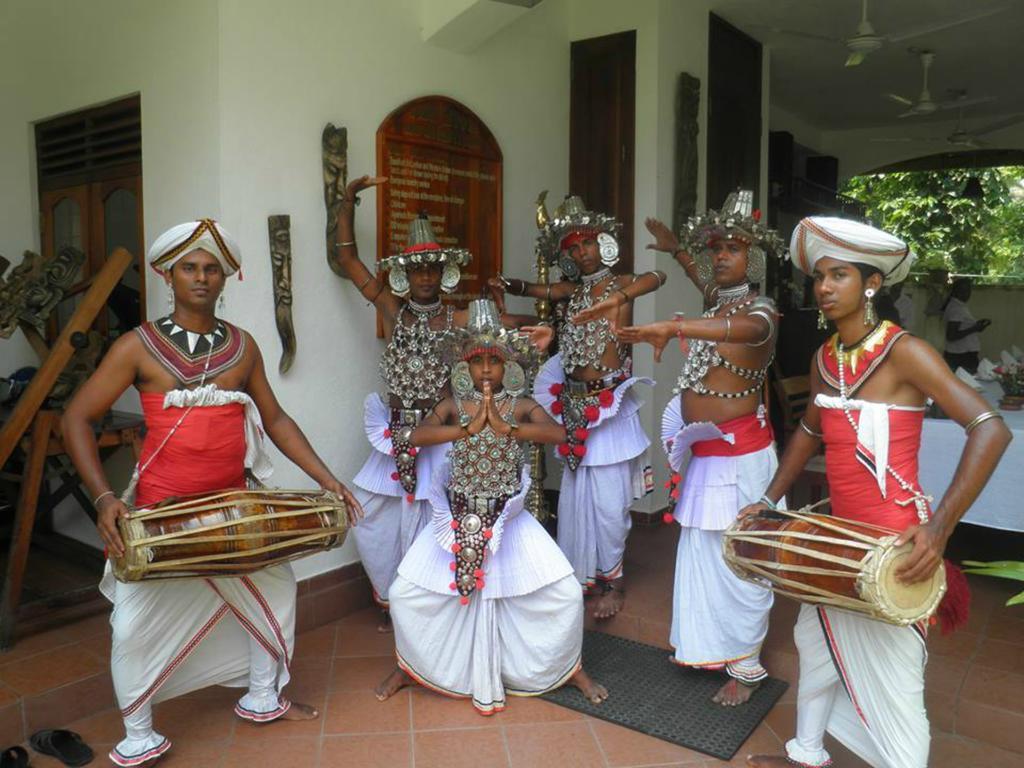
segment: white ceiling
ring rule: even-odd
[[[861,0],[712,0],[714,12],[771,49],[771,101],[825,131],[877,126],[918,124],[955,119],[956,110],[900,119],[896,118],[905,108],[883,96],[890,91],[915,99],[922,88],[920,58],[906,50],[911,46],[933,50],[936,56],[928,78],[933,101],[950,99],[947,89],[966,89],[967,97],[994,96],[996,101],[964,108],[964,123],[975,128],[1005,115],[1024,112],[1024,67],[1020,50],[1024,36],[1024,0],[868,0],[868,16],[878,35],[897,34],[993,8],[1007,9],[992,16],[897,43],[886,43],[857,67],[844,67],[847,51],[843,43],[813,40],[775,32],[763,27],[783,28],[845,39],[854,35],[861,17]]]

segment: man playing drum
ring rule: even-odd
[[[127,505],[115,495],[101,465],[91,423],[99,421],[129,385],[139,389],[148,431],[127,497],[134,488],[136,507],[151,506],[168,497],[246,487],[246,471],[259,480],[268,477],[271,467],[260,442],[263,430],[283,453],[323,488],[345,498],[352,517],[362,514],[358,503],[318,456],[296,424],[279,405],[267,381],[260,351],[249,333],[215,317],[215,306],[227,276],[240,269],[239,246],[217,222],[206,219],[177,225],[158,237],[147,256],[152,267],[163,275],[173,304],[171,313],[120,337],[68,407],[62,422],[68,452],[95,501],[98,529],[110,555],[123,556],[124,546],[116,521],[128,513]],[[296,585],[290,565],[281,564],[238,578],[185,579],[120,583],[113,578],[109,561],[100,588],[113,603],[112,676],[127,735],[109,754],[118,766],[135,766],[157,758],[170,748],[171,742],[152,728],[152,703],[214,684],[249,687],[234,708],[239,717],[255,722],[317,718],[317,709],[288,701],[279,694],[288,681],[294,641]]]
[[[761,502],[743,508],[742,516],[772,509],[824,441],[832,515],[901,531],[898,543],[912,542],[913,549],[895,576],[907,584],[926,581],[943,565],[942,553],[955,526],[987,482],[1012,436],[996,411],[954,376],[935,349],[888,321],[878,321],[872,299],[880,288],[904,280],[914,256],[904,241],[867,225],[838,218],[808,217],[796,226],[789,251],[794,265],[813,277],[821,324],[830,319],[838,330],[817,352],[811,367],[810,403]],[[926,768],[930,731],[924,705],[925,624],[899,626],[835,608],[803,604],[793,633],[800,659],[796,737],[786,743],[786,757],[750,756],[747,764],[758,768],[830,765],[823,741],[826,730],[875,768]],[[929,397],[965,429],[969,437],[949,489],[933,511],[918,483],[917,464],[925,402]],[[966,601],[962,577],[952,580],[946,597]]]
[[[735,510],[761,496],[777,465],[773,434],[762,405],[762,389],[775,349],[778,316],[772,300],[757,295],[752,285],[764,280],[767,250],[778,256],[783,246],[775,232],[762,226],[749,191],[730,194],[720,212],[710,211],[689,221],[682,244],[662,223],[649,218],[646,225],[657,240],[650,248],[672,252],[703,295],[707,308],[702,318],[671,320],[617,331],[621,343],[651,342],[658,360],[666,344],[677,335],[684,350],[684,364],[675,391],[680,395],[665,408],[661,433],[673,475],[674,518],[680,525],[670,639],[677,664],[703,669],[724,669],[730,677],[712,699],[723,706],[743,705],[767,674],[758,657],[767,629],[773,593],[759,585],[740,580],[722,559],[722,534],[735,518]],[[682,481],[682,468],[687,450],[694,454]]]

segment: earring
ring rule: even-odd
[[[462,399],[468,398],[475,388],[474,383],[469,368],[468,362],[464,361],[460,361],[452,366],[450,379],[453,392],[456,396]]]
[[[167,298],[168,308],[169,312],[173,312],[175,308],[175,299],[174,295],[173,290],[170,284],[166,284],[167,292]]]
[[[865,326],[872,326],[877,325],[878,321],[873,302],[873,298],[876,292],[871,288],[867,288],[864,293],[866,299],[865,303],[864,322]]]
[[[819,309],[817,316],[817,328],[824,331],[827,327],[827,320],[823,312]]]
[[[507,393],[513,397],[520,397],[525,390],[526,386],[526,377],[523,368],[516,362],[512,361],[508,361],[505,366],[505,370],[503,378],[503,388]]]
[[[225,296],[224,292],[222,291],[219,297],[218,302],[218,311],[222,313],[225,309],[226,305]]]

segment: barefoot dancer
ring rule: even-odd
[[[933,347],[874,315],[872,298],[881,287],[902,281],[914,256],[904,242],[871,226],[836,218],[814,217],[801,220],[793,234],[790,256],[797,267],[814,278],[814,292],[822,315],[836,324],[837,332],[818,351],[811,366],[811,402],[761,502],[747,507],[740,514],[754,514],[774,507],[823,440],[833,515],[902,531],[900,542],[913,542],[913,550],[897,577],[910,584],[929,579],[942,564],[942,552],[955,526],[985,485],[1012,436],[997,412],[953,374]],[[786,757],[749,756],[748,765],[762,768],[831,765],[823,740],[826,730],[876,768],[925,768],[928,762],[929,728],[924,702],[925,624],[901,627],[830,607],[802,605],[794,632],[800,662],[796,737],[786,743]],[[925,398],[931,398],[969,433],[965,449],[948,491],[933,512],[916,478]],[[949,602],[966,602],[966,584],[947,569],[949,590],[939,610],[942,618]]]
[[[634,384],[654,382],[632,376],[627,348],[615,342],[610,325],[630,323],[634,298],[659,288],[666,281],[663,272],[652,272],[642,275],[613,275],[609,269],[618,261],[618,246],[614,236],[620,225],[612,217],[586,211],[579,197],[569,197],[545,229],[549,253],[558,257],[564,281],[546,285],[511,279],[491,280],[492,288],[522,296],[568,302],[567,313],[580,321],[561,325],[558,337],[559,352],[546,363],[536,378],[534,397],[566,426],[567,440],[557,447],[557,455],[565,462],[558,504],[558,544],[573,565],[577,580],[600,591],[593,615],[603,619],[619,613],[624,603],[623,553],[631,524],[629,508],[633,500],[645,494],[643,456],[649,444],[637,414],[642,404],[631,391]]]
[[[247,332],[215,317],[215,305],[226,277],[239,269],[240,255],[236,243],[217,223],[207,219],[178,225],[160,236],[149,251],[150,264],[163,275],[174,302],[172,313],[119,338],[68,407],[62,424],[70,456],[96,502],[99,531],[109,551],[120,556],[125,551],[115,521],[127,514],[127,507],[113,492],[101,466],[92,427],[132,383],[140,392],[148,430],[134,479],[137,506],[149,506],[171,496],[246,487],[245,471],[262,480],[272,471],[262,446],[261,427],[277,447],[321,486],[346,498],[352,515],[360,514],[358,503],[322,462],[292,419],[281,409],[266,379],[260,350]],[[296,584],[290,564],[279,564],[240,578],[184,579],[122,583],[115,581],[108,562],[100,589],[113,603],[112,676],[127,735],[109,754],[118,766],[136,766],[161,756],[172,743],[153,729],[152,703],[215,684],[249,687],[234,709],[238,716],[255,722],[316,718],[316,709],[288,701],[279,694],[287,683],[294,642]]]
[[[460,361],[452,369],[452,396],[444,399],[413,433],[410,440],[417,446],[452,444],[448,463],[435,475],[431,493],[433,519],[416,540],[401,563],[390,593],[399,668],[376,689],[381,701],[412,680],[446,695],[469,698],[482,715],[504,710],[506,695],[539,695],[567,683],[577,686],[594,704],[603,701],[608,693],[584,672],[581,665],[583,598],[569,562],[535,519],[523,510],[530,474],[523,464],[522,442],[555,443],[565,441],[565,431],[532,399],[521,396],[527,382],[519,362],[528,344],[524,335],[501,331],[495,323],[473,323],[458,347]],[[492,319],[498,315],[493,301],[479,300],[474,307],[490,306]]]
[[[701,319],[680,319],[620,330],[622,343],[649,342],[655,346],[657,360],[667,342],[678,335],[686,356],[676,390],[681,395],[664,409],[662,433],[677,484],[687,450],[693,454],[680,487],[672,492],[677,497],[673,517],[681,526],[677,555],[671,636],[675,662],[690,667],[725,670],[731,678],[712,699],[729,707],[744,703],[767,674],[758,657],[767,629],[773,593],[736,577],[722,559],[722,533],[735,518],[735,510],[761,496],[777,465],[773,435],[760,398],[776,342],[777,313],[771,300],[756,295],[750,283],[764,280],[766,248],[778,254],[783,248],[776,233],[759,225],[757,212],[751,211],[750,192],[730,194],[720,214],[712,211],[690,222],[683,246],[662,223],[648,219],[647,226],[658,242],[648,247],[674,253],[710,305]]]

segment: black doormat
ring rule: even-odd
[[[584,633],[583,658],[586,671],[609,690],[609,698],[599,706],[589,703],[575,687],[564,686],[542,697],[557,704],[664,740],[724,760],[730,760],[789,686],[785,681],[767,678],[744,706],[723,708],[710,700],[728,678],[725,674],[682,668],[669,661],[670,651],[599,632],[589,631]]]

